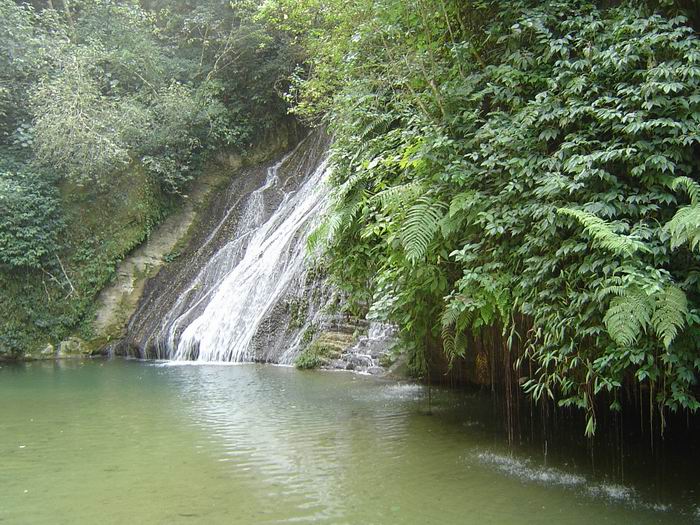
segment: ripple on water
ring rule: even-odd
[[[409,383],[397,384],[389,385],[382,389],[381,394],[384,399],[393,399],[405,401],[410,400],[418,401],[423,399],[425,389],[424,385]]]
[[[587,487],[587,490],[590,495],[614,501],[639,504],[637,496],[634,490],[630,487],[618,484],[600,483]],[[660,508],[664,506],[656,506]]]
[[[632,491],[564,471],[539,467],[537,461],[497,454],[493,437],[476,404],[453,406],[449,392],[437,391],[434,399],[446,413],[433,418],[424,417],[428,390],[417,384],[398,384],[347,375],[309,374],[280,368],[251,365],[232,367],[152,367],[137,363],[114,362],[103,368],[93,364],[79,371],[31,368],[31,385],[23,375],[0,374],[1,423],[0,428],[0,523],[58,523],[115,525],[121,523],[229,523],[317,523],[321,525],[348,523],[471,525],[479,524],[596,523],[674,524],[700,518],[700,509],[694,500],[667,506],[629,508],[625,501],[639,497]],[[71,520],[57,521],[55,516],[70,516]],[[672,511],[665,516],[649,511]],[[637,488],[644,495],[646,484]]]
[[[525,481],[534,482],[550,485],[556,485],[570,487],[583,485],[587,482],[586,478],[580,475],[564,472],[557,469],[545,467],[534,467],[530,465],[531,461],[488,452],[477,453],[478,459],[483,463],[489,464],[494,466],[499,470],[509,475]]]
[[[475,455],[481,463],[493,466],[501,472],[524,481],[551,486],[558,486],[580,490],[580,493],[596,499],[600,499],[615,503],[623,504],[630,507],[647,509],[657,512],[669,512],[673,510],[673,506],[669,504],[655,503],[650,503],[643,501],[637,492],[631,487],[615,483],[597,482],[590,481],[584,476],[549,467],[533,466],[531,460],[488,452],[481,452]],[[700,507],[694,510],[695,519],[700,519]]]

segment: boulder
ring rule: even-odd
[[[80,339],[76,337],[70,337],[60,343],[59,348],[58,356],[60,357],[85,355],[90,353],[85,342]]]

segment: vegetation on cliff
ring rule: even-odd
[[[88,317],[98,291],[113,277],[117,262],[144,240],[165,215],[179,205],[209,152],[223,148],[239,152],[266,134],[287,112],[280,96],[295,61],[287,52],[292,49],[253,18],[255,4],[244,1],[123,2],[108,0],[61,0],[29,3],[0,0],[0,288],[0,356],[14,355],[60,341],[78,327],[89,331]]]
[[[698,144],[700,140],[700,41],[679,3],[559,1],[463,2],[453,0],[356,2],[348,9],[327,1],[279,1],[265,3],[291,34],[304,34],[302,21],[320,16],[329,30],[305,35],[309,59],[307,70],[298,73],[290,97],[298,115],[309,120],[326,119],[334,133],[333,165],[334,210],[313,240],[324,242],[336,282],[370,315],[398,323],[419,374],[429,368],[431,351],[441,347],[450,359],[480,352],[491,362],[491,379],[521,385],[534,399],[553,398],[562,406],[579,406],[588,416],[587,434],[595,433],[597,408],[604,404],[617,411],[629,386],[663,417],[667,410],[697,410],[696,384],[700,365],[700,296],[698,286]]]

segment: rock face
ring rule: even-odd
[[[322,310],[311,321],[313,326],[318,326],[318,332],[302,350],[300,355],[307,353],[320,356],[321,360],[317,363],[317,367],[324,369],[337,370],[345,370],[374,375],[385,375],[395,359],[393,351],[397,343],[394,326],[377,323],[373,323],[360,319],[350,319],[329,315]]]
[[[309,305],[322,297],[306,296],[307,287],[313,280],[306,262],[306,237],[316,224],[325,201],[322,185],[329,138],[321,131],[311,135],[291,153],[273,166],[261,166],[244,169],[216,198],[201,216],[207,218],[198,224],[189,244],[184,247],[179,258],[164,268],[147,283],[136,313],[129,322],[126,338],[115,351],[150,358],[213,361],[244,361],[291,362],[297,343],[301,341],[303,320],[310,312]],[[309,289],[310,294],[325,292]]]
[[[58,355],[63,356],[81,354],[83,350],[83,346],[82,342],[78,339],[74,338],[69,339],[64,341],[60,343]]]
[[[60,358],[69,357],[83,357],[91,355],[91,351],[89,345],[87,345],[85,341],[76,337],[72,337],[65,340],[60,343],[58,351],[55,356]],[[44,352],[51,349],[47,348]]]
[[[259,162],[274,153],[286,149],[290,141],[295,140],[296,128],[282,126],[278,135],[271,137],[243,159],[240,155],[222,152],[206,167],[204,174],[197,179],[181,208],[169,217],[151,234],[147,240],[121,263],[117,269],[115,280],[98,295],[95,317],[92,326],[95,338],[87,343],[93,349],[105,349],[109,351],[117,347],[126,335],[126,327],[129,320],[136,311],[146,288],[146,284],[166,266],[179,256],[179,252],[207,221],[207,215],[211,209],[211,202],[216,199],[221,190],[228,186],[232,178],[245,172],[244,164]]]
[[[249,361],[294,364],[302,352],[306,351],[307,365],[377,374],[384,372],[394,340],[392,331],[387,327],[362,321],[350,321],[337,313],[337,294],[311,259],[306,248],[307,237],[318,224],[328,200],[324,184],[329,138],[321,131],[315,131],[274,166],[259,166],[245,169],[224,188],[203,212],[189,243],[182,248],[180,256],[147,281],[136,312],[129,322],[125,339],[114,348],[116,352],[146,358],[207,361]],[[123,288],[128,294],[132,287],[127,278]],[[144,265],[152,260],[144,256]]]
[[[93,348],[91,344],[83,339],[73,336],[60,342],[57,346],[48,343],[42,350],[38,351],[25,353],[21,358],[22,361],[36,361],[66,359],[81,359],[93,357]]]
[[[184,238],[197,217],[196,207],[204,202],[216,185],[216,181],[211,178],[200,182],[181,210],[171,216],[159,226],[147,241],[118,266],[116,279],[99,294],[93,329],[104,342],[123,336],[126,323],[133,312],[143,291],[146,280],[156,274],[166,261],[166,257],[171,253],[179,242]]]
[[[352,339],[352,343],[345,348],[337,359],[332,362],[329,368],[337,368],[375,375],[383,375],[393,360],[392,350],[396,344],[395,330],[393,326],[379,323],[369,323],[365,321],[359,325],[366,327],[367,334]]]

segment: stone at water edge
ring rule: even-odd
[[[82,339],[75,337],[70,337],[60,343],[58,354],[59,357],[89,355],[90,351],[86,344]]]

